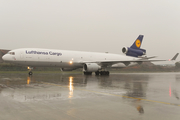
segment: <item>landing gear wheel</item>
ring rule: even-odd
[[[94,73],[96,74],[95,75],[97,76],[101,73],[98,71]]]
[[[30,70],[29,75],[31,76],[33,74]]]
[[[110,74],[109,71],[102,71],[101,70],[100,75],[109,75]]]
[[[84,72],[84,75],[92,75],[92,72]]]
[[[106,75],[109,75],[110,74],[109,71],[106,71]]]
[[[100,74],[101,76],[104,75],[104,71],[100,71]]]

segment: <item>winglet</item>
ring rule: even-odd
[[[179,53],[178,53],[170,60],[176,60],[177,56],[178,58]]]

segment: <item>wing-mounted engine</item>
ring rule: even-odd
[[[85,65],[84,63],[83,70],[83,71],[88,72],[95,72],[101,69],[101,65],[100,67],[97,63],[86,63]]]
[[[146,55],[146,50],[142,49],[135,49],[127,47],[123,47],[122,50],[122,52],[128,56],[138,57],[141,56]]]

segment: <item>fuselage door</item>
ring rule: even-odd
[[[20,58],[23,59],[24,59],[24,55],[22,50],[20,53]]]

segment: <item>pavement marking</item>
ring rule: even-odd
[[[84,91],[95,93],[100,94],[114,96],[125,98],[133,99],[145,101],[150,102],[159,103],[168,105],[179,106],[180,108],[180,104],[177,104],[165,102],[152,100],[140,98],[126,96],[114,94],[101,92],[97,91],[90,90],[78,88],[74,88],[74,89]],[[67,88],[69,88],[69,86],[64,86],[52,83],[41,82],[37,82],[40,83],[50,85],[55,86]]]

